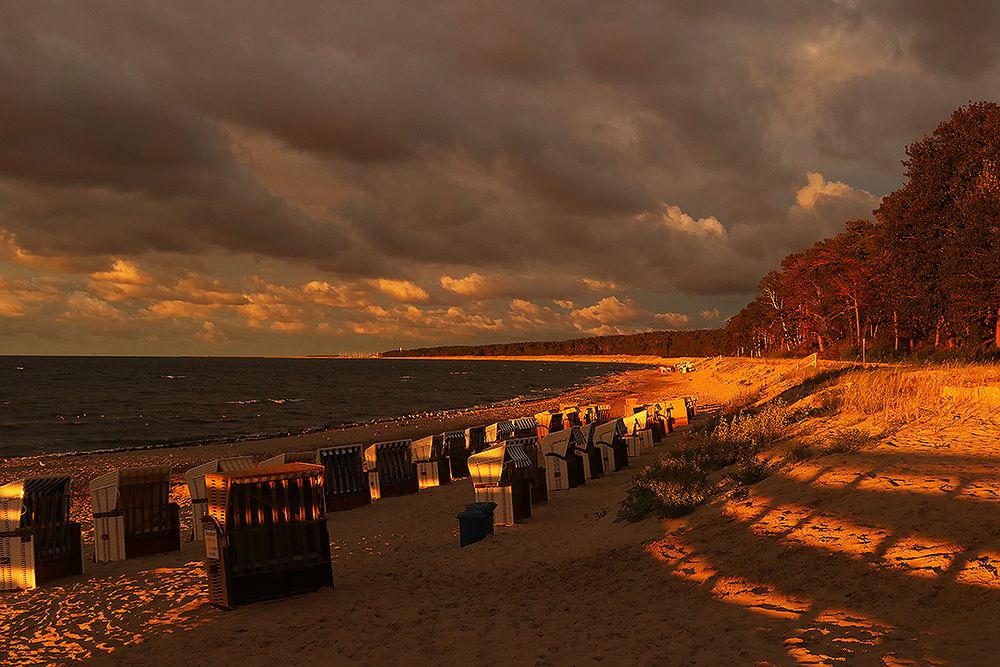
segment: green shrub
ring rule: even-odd
[[[668,456],[643,470],[632,482],[619,508],[618,520],[632,522],[641,520],[650,516],[675,517],[686,515],[708,499],[710,492],[708,473],[702,462],[695,459]]]

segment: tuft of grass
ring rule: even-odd
[[[811,458],[816,455],[815,449],[811,446],[805,443],[798,443],[789,451],[788,456],[789,460],[796,461],[796,462],[805,460]]]
[[[877,439],[877,437],[856,429],[851,428],[840,431],[833,435],[824,449],[824,453],[832,454],[837,453],[847,453],[856,452],[874,443]]]
[[[708,499],[711,491],[707,472],[694,461],[674,458],[665,458],[646,468],[634,479],[621,504],[617,517],[618,521],[636,522],[651,516],[657,516],[670,518],[686,515]]]
[[[752,407],[762,396],[762,392],[760,388],[749,388],[739,392],[731,398],[723,405],[722,410],[723,414],[738,414]]]

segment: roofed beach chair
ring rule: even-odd
[[[671,427],[687,426],[689,423],[689,418],[687,405],[685,399],[681,398],[674,398],[665,400],[661,402],[665,409],[669,409],[669,416]]]
[[[144,555],[180,550],[179,508],[177,504],[169,502],[171,469],[168,465],[117,469],[90,481],[90,492],[93,504],[95,527],[95,561],[100,562],[117,561]]]
[[[365,461],[371,497],[372,501],[384,498],[405,495],[418,492],[420,488],[415,467],[413,463],[410,449],[411,441],[407,439],[373,444],[365,449]]]
[[[576,448],[578,429],[571,428],[549,434],[540,444],[540,450],[545,464],[547,488],[549,492],[569,489],[585,484],[585,471],[583,458]]]
[[[371,504],[371,493],[368,477],[365,470],[364,445],[359,444],[346,445],[319,449],[316,453],[316,460],[323,468],[326,505],[327,511],[340,511]]]
[[[593,444],[600,449],[604,465],[604,472],[610,472],[619,471],[628,466],[628,445],[625,438],[627,432],[624,423],[621,419],[616,419],[595,426],[592,438]]]
[[[411,444],[411,456],[416,469],[420,490],[451,483],[450,466],[443,434],[437,434],[414,440]]]
[[[536,426],[536,436],[540,441],[551,432],[562,430],[562,413],[557,411],[546,411],[535,414]]]
[[[53,477],[31,477],[7,483],[0,487],[0,590],[32,589],[48,581],[62,577],[83,574],[81,525],[70,521],[70,477]]]
[[[626,431],[625,439],[628,444],[628,456],[632,458],[640,456],[653,448],[652,434],[647,427],[647,414],[644,410],[622,418]]]
[[[533,505],[547,503],[548,497],[545,464],[540,451],[537,436],[520,438],[513,438],[506,441],[509,445],[516,445],[522,448],[528,456],[533,466],[531,477],[531,501]]]
[[[452,479],[457,479],[468,477],[469,473],[467,460],[470,453],[467,444],[467,437],[465,431],[451,431],[442,434],[444,445],[450,464],[450,475]]]
[[[207,501],[205,485],[205,474],[212,472],[225,472],[252,468],[258,466],[253,458],[248,456],[240,456],[214,460],[192,468],[185,473],[185,477],[190,494],[193,523],[193,541],[199,541],[203,539],[202,527],[203,525],[201,520],[206,514]]]
[[[590,480],[600,478],[604,473],[604,469],[602,452],[592,442],[593,425],[588,424],[583,426],[573,427],[574,432],[574,445],[577,451],[583,459],[584,465],[584,475],[586,480]]]
[[[268,467],[290,463],[304,463],[317,464],[319,463],[316,450],[307,450],[303,451],[298,451],[282,453],[276,455],[270,458],[263,460],[258,463],[258,467]]]
[[[472,427],[465,429],[466,443],[466,450],[470,456],[487,448],[486,435],[487,426],[481,425]]]
[[[494,514],[494,524],[511,526],[518,522],[531,517],[533,464],[523,446],[515,440],[502,442],[469,457],[469,467],[475,491],[475,502],[489,502],[496,503]]]
[[[208,513],[204,519],[205,561],[210,603],[224,609],[232,609],[241,604],[310,592],[325,586],[333,587],[332,559],[326,519],[323,466],[310,464],[292,463],[269,467],[206,474]]]

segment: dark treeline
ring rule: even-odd
[[[882,358],[946,350],[968,357],[992,355],[1000,348],[1000,193],[997,166],[1000,162],[1000,105],[981,101],[957,109],[947,121],[906,149],[905,185],[883,198],[873,220],[849,220],[844,232],[784,258],[779,269],[768,274],[760,284],[758,297],[727,323],[726,329],[731,346],[746,353],[769,355],[818,351],[828,356],[856,357],[862,345]]]
[[[549,355],[659,355],[673,357],[710,355],[727,348],[726,333],[723,329],[710,330],[674,331],[656,331],[633,334],[590,337],[559,341],[541,341],[495,344],[434,347],[385,352],[382,356],[403,356],[412,357],[435,356],[526,356]]]
[[[946,354],[970,358],[1000,355],[1000,105],[979,101],[957,109],[947,121],[906,149],[905,185],[883,198],[872,220],[848,220],[843,232],[787,257],[760,282],[758,296],[719,330],[663,331],[562,341],[426,348],[385,354],[396,356],[470,356],[566,354],[657,354],[665,356],[755,355],[768,356],[807,354],[816,351],[828,357],[860,358],[862,345],[870,358],[893,358],[907,355]]]

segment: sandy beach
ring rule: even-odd
[[[844,426],[878,432],[881,438],[866,450],[784,462],[769,478],[749,488],[725,490],[686,518],[616,523],[617,508],[633,475],[656,458],[659,449],[634,461],[629,469],[552,496],[529,521],[460,550],[454,514],[473,496],[468,480],[327,517],[334,557],[335,589],[223,612],[207,606],[201,543],[185,542],[181,552],[101,565],[88,562],[85,574],[40,589],[0,596],[6,664],[46,664],[85,660],[100,664],[174,664],[185,657],[207,664],[266,664],[293,658],[304,664],[455,664],[479,661],[519,664],[781,665],[790,664],[990,664],[1000,595],[1000,484],[994,411],[965,406],[960,417],[940,414],[886,431],[873,417],[845,412],[799,421],[771,453],[777,463],[795,443],[817,444]],[[116,466],[167,462],[175,467],[174,496],[181,506],[185,532],[191,524],[181,473],[198,462],[233,454],[266,455],[333,444],[424,435],[541,409],[557,402],[610,401],[617,410],[626,396],[653,397],[693,394],[705,402],[724,402],[755,388],[789,402],[814,400],[792,361],[708,361],[693,374],[660,376],[648,369],[627,372],[542,405],[362,427],[281,439],[139,452],[4,461],[2,480],[43,472],[72,472],[79,492],[92,476]],[[89,529],[89,503],[79,494],[74,512]],[[667,437],[667,449],[684,436],[678,432]],[[85,553],[92,553],[92,536],[85,534]]]

